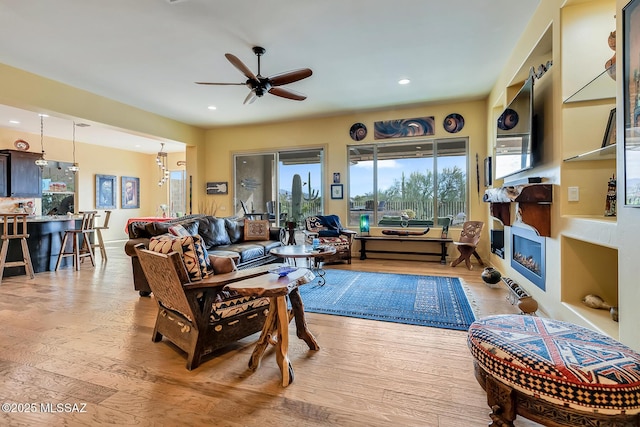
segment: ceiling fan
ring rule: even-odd
[[[300,101],[306,99],[306,95],[290,90],[282,88],[280,86],[295,82],[306,78],[312,75],[312,70],[308,68],[299,69],[274,75],[269,77],[263,77],[260,73],[260,57],[267,51],[262,47],[256,46],[251,49],[258,58],[258,71],[255,75],[242,61],[232,54],[226,52],[225,56],[229,62],[237,68],[247,79],[245,83],[227,83],[205,82],[196,82],[196,84],[207,85],[245,85],[250,88],[250,92],[244,100],[243,104],[252,103],[258,98],[262,96],[266,93],[289,99]]]

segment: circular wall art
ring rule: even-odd
[[[456,113],[452,113],[447,116],[444,120],[443,125],[445,130],[450,133],[456,133],[460,131],[464,126],[464,119],[462,115]]]
[[[366,126],[362,123],[356,123],[351,126],[350,131],[350,137],[355,141],[359,141],[363,140],[366,136],[367,134],[367,130]]]

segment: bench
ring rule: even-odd
[[[476,379],[486,392],[488,405],[491,409],[491,426],[512,427],[517,414],[547,426],[590,426],[605,427],[640,426],[640,354],[609,337],[574,324],[541,317],[521,315],[496,315],[477,320],[471,324],[468,334],[468,345],[472,354]]]
[[[414,255],[421,255],[440,256],[440,264],[446,264],[447,250],[447,244],[454,241],[450,238],[421,237],[413,236],[356,236],[355,239],[360,241],[360,259],[365,261],[367,252],[374,253],[390,253]],[[413,250],[409,251],[389,249],[389,245],[386,243],[397,242],[399,243],[408,242],[424,244],[440,244],[440,252],[429,252]],[[380,242],[385,243],[385,249],[367,249],[367,242]]]

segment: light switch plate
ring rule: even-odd
[[[575,202],[579,201],[579,187],[568,187],[568,201],[571,202]]]

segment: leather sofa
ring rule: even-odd
[[[279,227],[269,226],[268,237],[251,240],[245,239],[245,218],[239,217],[220,218],[206,215],[196,214],[178,218],[165,222],[131,222],[128,227],[129,240],[125,244],[125,253],[131,257],[134,283],[134,288],[142,296],[150,296],[151,290],[142,269],[135,250],[135,246],[142,243],[148,249],[151,237],[169,233],[169,228],[180,224],[192,235],[199,234],[202,238],[209,255],[230,256],[235,258],[238,270],[279,261],[282,260],[270,254],[270,250],[283,244],[285,232]]]

